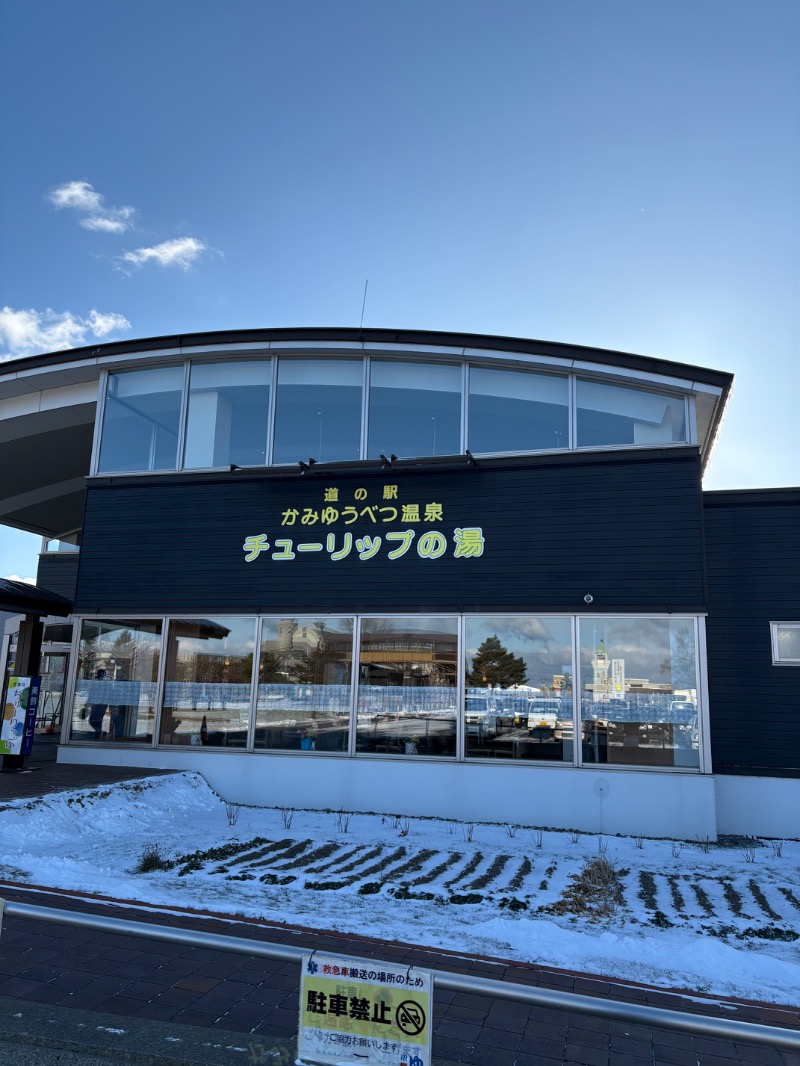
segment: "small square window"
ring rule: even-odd
[[[776,665],[800,665],[800,622],[787,622],[783,623],[771,623],[772,662]]]

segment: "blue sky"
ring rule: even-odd
[[[0,176],[0,359],[107,339],[240,327],[358,324],[365,279],[370,278],[364,325],[505,334],[620,349],[734,371],[734,395],[706,484],[709,489],[797,484],[800,467],[800,213],[800,7],[795,0],[446,0],[230,0],[116,0],[40,0],[35,4],[5,4],[0,35],[0,95],[7,154]],[[0,574],[33,575],[38,538],[0,531]]]

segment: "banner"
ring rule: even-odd
[[[0,737],[0,754],[19,755],[28,755],[31,751],[37,712],[41,681],[41,676],[28,677],[11,676],[8,680]]]

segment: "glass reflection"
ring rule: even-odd
[[[779,663],[789,663],[800,662],[800,624],[789,624],[776,624],[774,628],[775,632],[774,636],[776,648],[775,655],[775,661]]]
[[[456,724],[456,668],[458,644],[457,620],[450,618],[363,618],[360,637],[357,742],[357,751],[394,755],[416,755],[451,756],[455,754]]]
[[[278,464],[293,464],[312,458],[319,462],[357,460],[360,456],[363,363],[359,360],[294,360],[280,359],[278,368],[273,463]]]
[[[577,380],[577,447],[621,445],[645,445],[682,442],[687,440],[686,430],[685,403],[683,397],[675,396],[594,381]]]
[[[161,640],[162,624],[160,620],[124,620],[86,621],[82,623],[78,655],[78,664],[70,735],[73,740],[147,743],[152,741]]]
[[[301,618],[263,619],[260,653],[255,747],[282,750],[344,752],[348,751],[353,635],[353,618]]]
[[[600,616],[580,619],[581,722],[584,763],[699,768],[699,745],[697,701],[697,654],[693,619],[685,618],[606,618]]]
[[[465,754],[474,757],[560,762],[573,761],[573,704],[571,626],[568,618],[500,617],[493,618],[467,618],[466,623]]]
[[[457,454],[461,449],[461,368],[457,366],[396,362],[372,360],[370,376],[370,408],[368,446],[368,458],[394,454],[401,458],[428,455]]]
[[[472,452],[518,452],[569,448],[569,395],[567,378],[530,372],[472,367],[470,373],[468,430],[468,445]]]
[[[165,692],[160,738],[162,744],[222,747],[245,747],[248,733],[255,622],[253,618],[226,617],[215,619],[171,620],[168,631]]]
[[[99,471],[129,471],[176,469],[178,437],[184,378],[183,366],[129,372],[109,375],[104,411],[99,466]]]
[[[269,361],[257,361],[194,365],[191,370],[184,466],[190,468],[260,465],[266,463],[266,453],[271,367]]]

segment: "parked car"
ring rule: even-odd
[[[527,728],[531,731],[547,730],[554,733],[556,728],[559,717],[563,717],[562,710],[562,701],[558,698],[529,698],[528,703],[528,713]]]
[[[466,731],[468,735],[490,735],[497,732],[497,709],[493,701],[487,697],[477,696],[467,696],[465,702],[465,717]]]
[[[493,737],[500,733],[508,733],[519,727],[525,725],[525,718],[510,707],[500,703],[493,698],[480,696],[467,696],[465,702],[465,722],[467,735],[478,736],[489,736]]]

